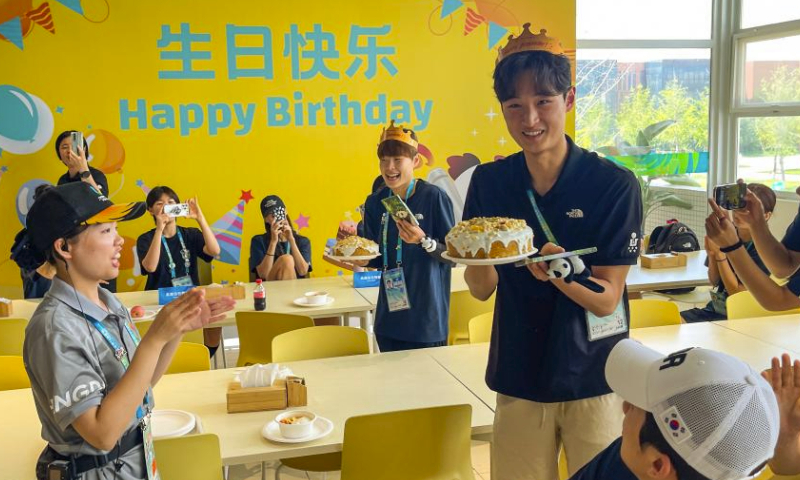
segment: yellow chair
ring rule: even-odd
[[[567,460],[564,448],[562,446],[559,456],[558,466],[559,476],[559,480],[568,480],[570,477],[567,464]]]
[[[644,299],[629,300],[630,310],[630,328],[640,328],[681,324],[681,318],[678,306],[674,303],[666,300]]]
[[[25,331],[29,320],[18,318],[5,318],[0,320],[0,355],[22,355]]]
[[[726,301],[726,306],[728,319],[732,320],[744,318],[763,317],[800,313],[800,309],[796,309],[781,311],[771,311],[767,310],[761,306],[749,291],[743,291],[729,296]]]
[[[172,438],[158,439],[154,441],[154,447],[157,464],[161,478],[165,480],[223,480],[223,469],[218,436],[207,433]]]
[[[187,342],[199,344],[204,345],[204,340],[203,329],[192,331],[185,334],[182,339],[182,342]],[[143,320],[141,321],[136,321],[134,322],[141,336],[143,337],[152,325],[153,320]]]
[[[210,370],[210,361],[209,350],[205,345],[189,342],[180,342],[173,358],[165,373],[167,374],[180,373],[184,373]]]
[[[493,312],[495,301],[495,293],[487,301],[482,302],[472,297],[469,291],[451,292],[450,303],[448,345],[461,344],[469,343],[469,323],[471,319],[483,313]]]
[[[401,480],[415,479],[438,480],[474,480],[471,458],[471,406],[467,405],[448,406],[392,412],[352,417],[345,422],[341,480]]]
[[[317,326],[290,331],[277,336],[272,340],[272,361],[277,362],[287,362],[365,354],[369,354],[369,340],[366,332],[358,328],[339,326]],[[327,472],[341,469],[341,452],[286,459],[281,459],[281,464],[276,471],[276,480],[280,475],[280,469],[284,466],[308,472]],[[262,463],[262,473],[264,467]]]
[[[30,381],[24,366],[22,356],[9,355],[11,356],[0,356],[0,382],[0,391],[17,389],[30,388]]]
[[[369,340],[366,331],[359,328],[340,326],[318,326],[291,331],[274,337],[272,341],[272,358],[274,362],[288,362],[312,359],[327,358],[352,355],[369,354]]]
[[[236,312],[236,322],[239,338],[239,355],[237,363],[239,367],[260,363],[265,364],[272,362],[272,340],[278,335],[295,330],[314,326],[314,322],[310,317],[297,315],[281,314],[266,312]]]
[[[472,318],[469,322],[469,343],[486,343],[490,342],[493,323],[494,312],[488,312]]]

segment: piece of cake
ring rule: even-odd
[[[333,256],[348,257],[373,256],[379,254],[379,247],[376,243],[368,239],[352,235],[341,240],[336,243],[333,248]]]
[[[523,220],[499,217],[477,217],[466,221],[459,222],[445,237],[448,255],[453,258],[478,259],[487,259],[509,257],[525,254],[532,254],[534,250],[533,243],[533,231]]]

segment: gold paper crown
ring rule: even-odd
[[[418,141],[413,138],[410,131],[406,131],[402,126],[394,126],[394,120],[391,120],[389,126],[384,128],[381,134],[379,145],[388,140],[396,140],[407,144],[415,148],[418,148]]]
[[[523,24],[523,32],[516,38],[512,35],[509,36],[507,45],[503,48],[499,48],[498,54],[497,63],[514,54],[526,51],[545,51],[555,55],[564,55],[565,52],[558,39],[546,36],[546,29],[541,29],[539,34],[532,34],[530,30],[530,23]]]

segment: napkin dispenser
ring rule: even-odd
[[[304,378],[291,376],[283,380],[276,380],[274,385],[267,387],[258,387],[242,388],[240,382],[233,382],[228,385],[227,396],[227,413],[235,413],[271,410],[282,410],[290,407],[307,406],[307,389]]]

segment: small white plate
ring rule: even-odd
[[[312,434],[306,437],[289,439],[282,436],[280,430],[279,425],[273,420],[264,425],[261,432],[262,436],[268,440],[281,443],[299,443],[312,441],[323,437],[331,433],[334,427],[332,422],[326,418],[318,416],[313,425],[313,430]]]
[[[185,411],[175,410],[159,410],[157,409],[152,411],[152,433],[154,438],[166,438],[177,437],[185,435],[192,431],[195,427],[196,420],[194,415]]]
[[[378,257],[381,254],[379,253],[373,255],[357,256],[349,256],[351,257],[343,256],[329,256],[329,258],[339,261],[349,262],[352,261],[367,261]]]
[[[497,258],[479,259],[453,258],[446,252],[442,252],[442,258],[455,263],[471,266],[477,266],[500,265],[513,263],[517,261],[522,260],[535,254],[539,251],[535,247],[531,252],[514,256]]]
[[[331,296],[329,296],[326,302],[321,304],[311,304],[307,303],[307,299],[304,297],[300,297],[294,300],[293,303],[298,306],[310,308],[316,307],[320,307],[329,305],[333,303],[335,299]]]
[[[144,320],[150,320],[155,318],[157,314],[160,310],[160,308],[149,308],[145,307],[145,312],[144,316],[140,317],[133,317],[131,314],[131,319],[135,321]],[[131,309],[129,307],[129,315]]]

